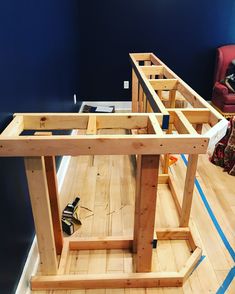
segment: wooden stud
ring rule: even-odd
[[[147,113],[152,113],[153,112],[150,104],[148,100],[147,101]]]
[[[182,134],[174,135],[163,135],[146,134],[142,135],[96,135],[90,136],[84,135],[66,136],[68,135],[52,136],[24,136],[8,138],[9,137],[0,137],[0,156],[36,156],[39,154],[43,156],[62,155],[70,155],[74,156],[81,155],[108,155],[151,154],[182,153],[191,154],[199,154],[206,153],[208,145],[208,138],[198,135],[186,135]]]
[[[175,110],[182,112],[187,119],[191,124],[200,124],[209,123],[210,111],[211,110],[200,108],[181,108],[173,109],[167,108],[167,109],[170,114],[171,118],[174,118]],[[174,122],[172,121],[171,121],[169,122]]]
[[[155,115],[155,114],[151,113],[153,114],[149,114],[149,118],[147,127],[149,135],[150,134],[158,134],[159,136],[163,135],[163,132],[157,119]]]
[[[141,70],[143,71],[146,76],[151,75],[156,75],[163,74],[163,66],[140,66]]]
[[[196,250],[197,246],[193,236],[191,232],[191,225],[190,227],[190,232],[187,242],[188,240],[188,243],[189,247],[192,252]]]
[[[151,66],[151,61],[150,60],[148,61],[144,61],[144,66]],[[150,75],[146,75],[147,78],[150,78]]]
[[[137,245],[136,262],[136,272],[147,272],[151,271],[152,247],[152,242],[154,234],[155,213],[156,207],[157,189],[159,162],[159,155],[142,155],[141,166],[137,171],[141,173],[136,178],[140,178],[139,191],[137,191],[138,198],[139,202],[139,215],[135,215],[135,226],[138,225],[137,235],[134,236],[134,239]]]
[[[172,176],[173,175],[169,175],[168,184],[171,191],[172,196],[176,207],[179,218],[181,217],[182,212],[182,208],[180,204],[179,199],[177,195],[176,189],[175,188],[176,184],[173,182],[175,182]]]
[[[59,256],[61,254],[63,246],[63,236],[61,222],[61,212],[60,205],[58,197],[58,186],[57,181],[56,168],[55,157],[53,156],[45,156],[44,159],[45,167],[47,182],[49,196],[51,212],[53,228],[55,244],[56,248],[56,252]],[[53,132],[35,132],[34,135],[39,136],[51,136]]]
[[[139,95],[138,99],[139,103],[139,112],[142,113],[144,112],[143,109],[144,108],[143,103],[143,96],[144,94],[143,89],[139,83]]]
[[[22,115],[18,115],[20,116],[15,116],[12,121],[8,125],[1,134],[1,136],[18,136],[23,132],[24,128],[24,119]]]
[[[86,134],[89,135],[95,135],[97,133],[97,129],[96,116],[89,116],[88,124]]]
[[[169,96],[170,108],[175,108],[175,104],[176,100],[175,102],[176,98],[176,89],[173,89],[169,91]]]
[[[56,113],[43,113],[39,114],[33,113],[35,114],[22,114],[24,118],[24,130],[53,130],[58,129],[56,130],[77,129],[86,129],[89,117],[87,113],[80,114]]]
[[[189,226],[190,230],[190,234],[189,236],[188,243],[190,247],[192,252],[195,251],[195,250],[197,247],[202,248],[202,245],[200,236],[198,231],[196,227],[195,226],[194,222],[191,219],[189,223],[190,224]]]
[[[133,56],[133,58],[137,61],[150,61],[150,57],[151,53],[132,53],[129,55]]]
[[[192,134],[196,135],[197,133],[196,131],[181,111],[175,111],[174,120],[174,125],[179,134]]]
[[[134,129],[145,128],[147,127],[148,115],[144,113],[132,114],[133,113],[127,114],[126,113],[121,115],[117,114],[113,115],[107,115],[103,116],[103,115],[96,116],[96,125],[97,129],[106,129],[104,128],[113,129]]]
[[[54,237],[56,249],[57,254],[61,254],[63,246],[63,237],[61,221],[61,212],[59,200],[58,186],[57,181],[56,168],[55,157],[53,156],[45,156],[44,158],[45,164],[46,174],[48,189],[50,203],[52,219],[54,235]]]
[[[189,228],[158,228],[157,230],[156,228],[157,239],[160,240],[186,240],[188,239],[190,235],[190,231]]]
[[[48,190],[46,177],[45,166],[43,158],[39,157],[29,157],[25,159],[26,172],[28,183],[29,191],[33,213],[38,245],[39,250],[41,270],[42,274],[47,275],[57,274],[57,264],[55,244],[54,237],[52,221]]]
[[[66,266],[69,253],[69,241],[67,240],[63,243],[63,247],[60,259],[58,271],[58,275],[64,275],[65,273]]]
[[[134,70],[132,68],[132,112],[138,112],[138,80]]]
[[[69,246],[70,250],[90,250],[95,249],[93,250],[113,249],[131,249],[133,245],[133,241],[132,237],[117,237],[111,236],[113,237],[98,238],[94,237],[84,238],[70,238],[69,242]]]
[[[162,167],[162,169],[163,173],[168,174],[169,170],[168,172],[169,166],[170,155],[169,154],[165,154],[164,157],[164,163]]]
[[[147,115],[143,113],[118,113],[112,114],[96,113],[89,113],[89,115],[86,113],[71,114],[67,114],[67,119],[63,112],[59,114],[51,113],[46,114],[40,113],[42,114],[22,114],[23,118],[26,123],[23,128],[26,130],[34,130],[43,131],[50,130],[73,129],[87,129],[88,123],[89,118],[96,117],[97,123],[97,129],[108,128],[117,128],[130,129],[132,128],[135,123],[139,128],[143,127],[143,123],[148,119]],[[155,115],[161,115],[160,113]]]
[[[167,174],[159,174],[158,179],[158,184],[168,184],[169,179],[169,175]]]
[[[184,277],[184,281],[189,277],[197,264],[200,259],[202,255],[202,251],[200,247],[199,249],[198,246],[187,261],[184,267],[180,270],[180,274]]]
[[[134,230],[133,249],[133,253],[136,253],[137,251],[138,234],[139,228],[139,224],[140,206],[140,194],[141,176],[142,157],[142,155],[137,155],[136,162],[136,181],[135,202],[134,221]]]
[[[147,101],[145,93],[143,93],[143,112],[146,113],[147,111]]]
[[[188,158],[188,163],[185,181],[184,192],[182,206],[182,211],[180,219],[180,227],[187,227],[189,223],[189,220],[191,209],[193,194],[194,187],[194,183],[196,172],[197,167],[198,155],[193,154],[195,155],[190,154]]]
[[[53,276],[49,277],[45,276],[36,276],[31,279],[31,290],[66,290],[87,289],[120,288],[139,288],[162,287],[178,287],[182,286],[183,277],[177,272],[168,272],[164,273],[129,273],[101,274],[69,275]]]
[[[149,81],[154,90],[170,90],[177,89],[178,80],[176,79],[150,79]]]

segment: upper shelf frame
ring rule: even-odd
[[[198,134],[192,126],[191,122],[196,122],[201,123],[209,120],[209,113],[204,110],[198,112],[202,114],[196,118],[194,114],[195,110],[171,110],[171,123],[173,123],[178,133],[176,134],[165,134],[161,128],[162,114],[148,113],[88,114],[55,113],[15,114],[14,118],[0,136],[0,156],[38,156],[61,155],[74,155],[129,154],[153,154],[180,153],[201,154],[206,152],[209,141],[208,137]],[[78,135],[55,135],[49,136],[46,132],[44,136],[43,131],[54,130],[64,130],[67,129],[82,129],[84,134]],[[124,129],[129,130],[128,134],[120,135],[106,135],[98,134],[98,129]],[[42,131],[40,136],[21,134],[27,130]],[[141,130],[140,134],[134,134],[130,132],[134,129]]]
[[[117,113],[113,114],[61,113],[15,113],[13,119],[0,136],[0,156],[6,157],[23,156],[90,155],[97,155],[144,154],[161,154],[176,153],[199,154],[206,153],[208,148],[220,140],[225,134],[228,122],[211,106],[152,53],[134,53],[130,55],[134,73],[142,91],[151,107],[151,113]],[[192,108],[165,108],[158,94],[163,90],[168,90],[174,94],[178,90],[192,106]],[[71,130],[80,129],[84,130],[83,134],[71,135],[50,135],[43,133],[38,136],[34,135],[25,135],[24,131],[36,131]],[[103,135],[98,133],[99,129],[124,129],[128,130],[126,135]],[[194,128],[194,124],[204,124],[209,123],[212,127],[206,134],[199,134]],[[173,134],[166,133],[162,130],[169,128],[169,124],[173,125],[177,132]],[[136,106],[136,101],[132,100],[133,107],[139,112]],[[138,135],[130,130],[141,130]]]

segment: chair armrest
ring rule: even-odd
[[[213,89],[213,92],[218,95],[227,95],[229,92],[228,88],[226,87],[227,86],[219,82],[216,82]]]

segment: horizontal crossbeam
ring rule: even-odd
[[[111,236],[113,237],[94,238],[96,237],[82,238],[70,238],[69,241],[69,249],[72,250],[90,250],[95,249],[93,250],[113,249],[131,249],[133,244],[133,238],[129,237],[117,237]]]
[[[8,138],[9,137],[0,137],[0,156],[36,156],[59,155],[70,155],[74,156],[83,155],[120,155],[143,154],[156,154],[179,153],[201,154],[206,153],[208,143],[208,139],[197,135],[163,135],[159,136],[155,135],[91,135],[93,136],[82,135],[70,136],[62,135],[60,136],[24,136]]]
[[[105,274],[65,275],[43,276],[36,276],[31,279],[31,290],[57,290],[88,289],[111,288],[138,288],[161,287],[178,287],[182,286],[183,282],[183,276],[177,272],[168,272],[164,273],[125,273]]]

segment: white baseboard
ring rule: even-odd
[[[39,262],[39,256],[36,236],[35,236],[30,249],[23,271],[16,290],[15,294],[30,294],[30,285],[29,283],[32,275],[36,274]],[[131,102],[127,101],[115,101],[117,102],[109,101],[104,101],[100,102],[94,101],[84,101],[81,106],[80,111],[81,113],[85,104],[96,107],[99,106],[115,106],[115,110],[131,110]],[[57,173],[58,185],[58,190],[60,193],[63,183],[69,164],[71,156],[63,156],[59,169]]]

